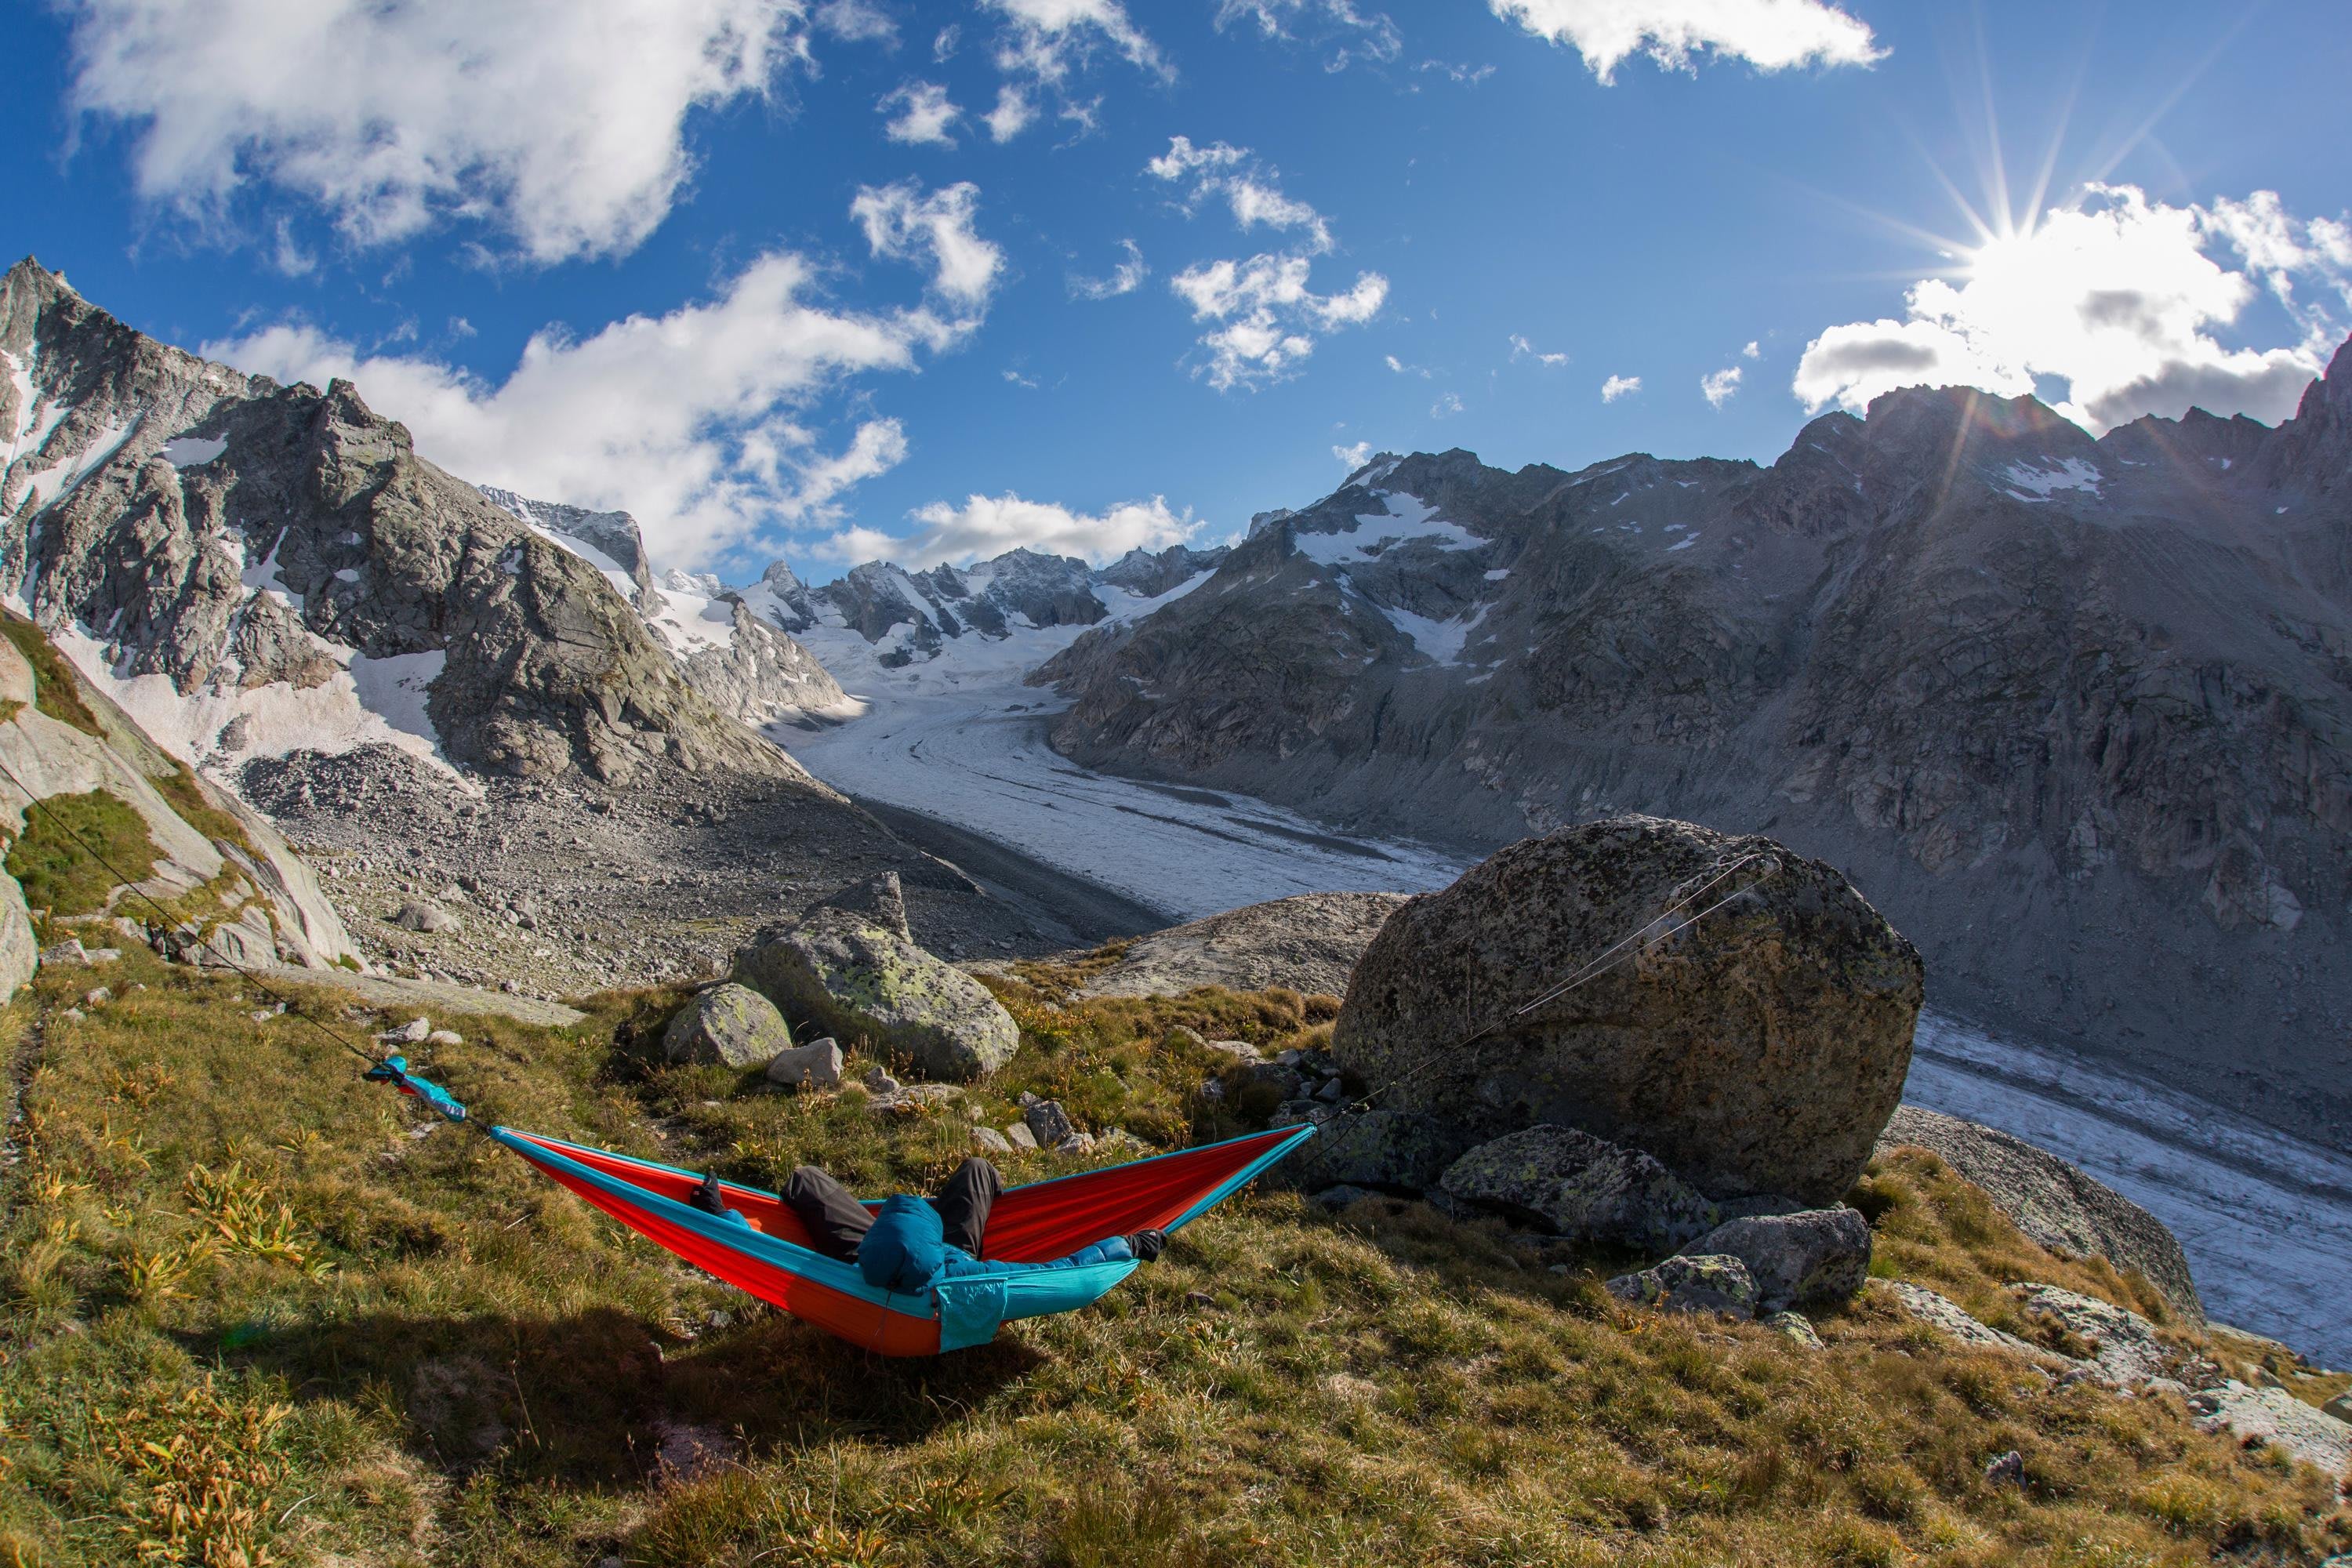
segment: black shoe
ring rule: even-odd
[[[730,1207],[725,1201],[719,1182],[715,1175],[706,1175],[687,1199],[690,1206],[711,1215],[724,1216]]]
[[[1146,1263],[1156,1261],[1166,1247],[1169,1239],[1165,1231],[1156,1228],[1148,1228],[1132,1234],[1125,1238],[1128,1245],[1137,1259]]]

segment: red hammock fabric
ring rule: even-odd
[[[502,1139],[552,1180],[694,1266],[851,1342],[893,1356],[938,1353],[940,1330],[926,1298],[897,1297],[917,1310],[901,1310],[811,1276],[827,1270],[855,1279],[846,1268],[811,1254],[804,1273],[754,1257],[562,1169],[569,1163],[650,1194],[684,1204],[698,1176],[604,1151],[501,1127]],[[1004,1190],[991,1213],[982,1256],[1007,1261],[1049,1261],[1104,1237],[1151,1227],[1173,1230],[1225,1195],[1243,1173],[1301,1134],[1294,1127]],[[764,1235],[805,1249],[810,1238],[795,1215],[774,1194],[721,1183],[726,1201]]]

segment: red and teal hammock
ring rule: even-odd
[[[721,1183],[724,1200],[749,1222],[742,1225],[693,1207],[685,1200],[703,1178],[694,1173],[503,1127],[490,1127],[489,1136],[586,1201],[696,1267],[853,1343],[890,1356],[927,1355],[987,1342],[1001,1321],[1074,1310],[1098,1300],[1138,1266],[1131,1260],[994,1277],[982,1275],[942,1282],[916,1294],[894,1293],[867,1285],[856,1267],[813,1251],[799,1218],[776,1194]],[[1213,1207],[1314,1134],[1313,1126],[1285,1128],[1003,1190],[992,1207],[982,1240],[982,1258],[1013,1263],[1057,1259],[1105,1237],[1152,1227],[1172,1233]],[[422,1100],[453,1121],[467,1121],[466,1109],[439,1086],[408,1073],[404,1059],[394,1056],[367,1075]]]

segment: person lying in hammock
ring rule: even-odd
[[[988,1215],[1003,1188],[1001,1177],[991,1163],[975,1156],[958,1166],[933,1200],[902,1193],[887,1200],[877,1213],[856,1200],[839,1182],[817,1166],[796,1167],[781,1195],[807,1228],[813,1251],[857,1266],[867,1285],[909,1294],[927,1289],[939,1279],[1077,1267],[1098,1262],[1155,1261],[1168,1242],[1159,1228],[1106,1237],[1063,1258],[1032,1264],[981,1258]],[[716,1176],[707,1176],[688,1200],[697,1208],[724,1216],[742,1217],[726,1205]]]

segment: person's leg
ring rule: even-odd
[[[982,1245],[989,1215],[1003,1188],[1001,1177],[990,1161],[975,1157],[967,1159],[948,1180],[932,1202],[941,1216],[945,1240],[976,1258],[982,1256]]]
[[[841,1261],[855,1261],[862,1238],[874,1223],[872,1212],[860,1204],[838,1181],[818,1167],[804,1165],[795,1168],[782,1194],[809,1231],[814,1250]]]

